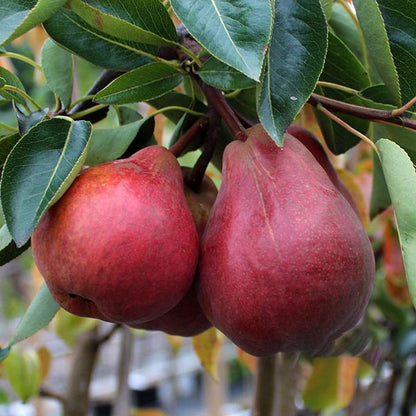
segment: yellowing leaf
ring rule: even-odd
[[[181,348],[183,344],[183,339],[182,337],[168,334],[165,334],[166,337],[171,347],[174,354],[178,353]]]
[[[355,389],[355,381],[357,376],[360,359],[355,357],[339,356],[341,357],[322,357],[314,359],[312,365],[312,371],[308,379],[302,395],[305,406],[315,411],[337,411],[347,406],[351,401],[354,395]]]
[[[11,350],[7,358],[4,362],[5,371],[9,382],[15,392],[22,401],[26,401],[38,394],[42,376],[41,363],[39,356],[36,351],[33,350],[23,349],[18,346],[14,346]]]
[[[54,325],[55,333],[70,346],[73,346],[78,336],[94,328],[98,325],[99,321],[94,319],[81,317],[72,314],[62,309],[60,309],[57,313],[54,320]]]
[[[132,409],[130,413],[130,416],[168,416],[164,412],[158,409]]]
[[[257,365],[257,361],[258,361],[256,357],[249,354],[239,348],[237,348],[237,352],[239,360],[248,368],[251,373],[255,373]]]
[[[39,358],[41,366],[41,382],[43,382],[46,378],[49,373],[52,359],[52,355],[49,349],[45,346],[41,346],[37,351]]]
[[[217,329],[213,327],[202,333],[196,336],[192,337],[192,343],[194,350],[198,357],[202,365],[210,374],[214,380],[218,381],[218,370],[217,366],[218,362],[218,358],[222,345],[223,345],[224,335],[217,330]]]

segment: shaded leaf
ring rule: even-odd
[[[8,230],[6,225],[3,225],[0,229],[0,266],[4,265],[20,255],[29,247],[30,243],[28,242],[21,247],[17,247]]]
[[[384,21],[395,66],[398,74],[402,101],[404,103],[409,101],[416,96],[416,75],[414,69],[416,66],[416,2],[413,0],[403,0],[399,2],[392,0],[377,0]],[[396,85],[390,85],[389,88],[396,87]]]
[[[0,66],[0,76],[2,80],[3,85],[1,87],[7,84],[16,87],[21,91],[25,91],[25,89],[19,78],[11,72],[5,68]],[[21,104],[25,104],[25,99],[19,94],[13,91],[8,91],[3,88],[0,92],[0,99],[9,100],[14,100]]]
[[[0,9],[0,45],[6,44],[49,18],[60,8],[65,4],[66,0],[7,0],[7,8],[5,3]]]
[[[413,304],[416,304],[416,266],[414,259],[416,256],[416,218],[414,214],[414,209],[416,202],[416,175],[414,165],[405,151],[392,141],[385,139],[380,139],[375,143],[380,153],[381,162],[385,178],[396,216],[399,236],[404,262],[409,289],[412,296]]]
[[[98,93],[94,96],[94,101],[106,104],[124,104],[145,101],[158,97],[168,92],[181,83],[182,79],[182,74],[177,70],[171,66],[163,63],[151,63],[122,75],[112,82]]]
[[[216,328],[212,327],[201,334],[192,337],[192,345],[203,367],[207,370],[214,380],[218,380],[218,357],[222,347],[224,339],[224,335],[219,332]]]
[[[379,75],[387,87],[396,105],[401,105],[401,95],[398,76],[390,48],[386,30],[384,23],[383,18],[376,0],[354,0],[354,4],[356,11],[365,40],[367,52],[376,66]]]
[[[0,170],[2,169],[6,159],[8,155],[12,149],[20,139],[20,135],[18,134],[12,134],[10,135],[4,136],[0,138]]]
[[[120,42],[120,40],[96,30],[89,25],[74,12],[66,8],[62,8],[51,18],[44,23],[44,27],[50,37],[57,43],[69,51],[78,55],[90,62],[104,68],[119,70],[128,70],[133,69],[150,62],[149,58],[140,55],[141,51],[152,54],[157,54],[157,48],[151,46],[128,41]]]
[[[215,57],[253,79],[259,80],[263,63],[265,51],[269,42],[272,24],[272,12],[269,0],[242,0],[235,2],[224,0],[170,0],[175,12],[184,25],[196,40],[208,50]]]
[[[199,76],[205,83],[224,90],[243,89],[254,87],[256,85],[255,81],[249,78],[245,75],[231,67],[212,57],[206,61],[198,72]]]
[[[139,119],[140,120],[114,128],[102,129],[94,129],[92,133],[91,141],[85,163],[86,165],[91,166],[117,159],[123,156],[133,141],[140,134],[142,126],[150,119],[146,118]],[[149,138],[145,133],[141,138],[140,142],[144,146]]]
[[[41,371],[41,383],[45,380],[48,375],[50,371],[52,360],[52,354],[49,348],[48,348],[44,345],[39,348],[38,348],[36,352],[38,356],[40,361]]]
[[[258,111],[260,120],[269,134],[278,145],[282,145],[285,130],[303,106],[313,91],[323,68],[327,46],[327,26],[324,14],[319,0],[275,0],[275,19],[271,43],[268,52],[258,100]]]
[[[23,136],[10,153],[4,165],[0,191],[3,211],[8,229],[18,247],[23,246],[29,238],[43,213],[64,193],[82,167],[86,156],[86,151],[91,133],[91,124],[85,121],[73,121],[67,118],[56,117],[36,125]]]
[[[339,357],[335,357],[315,358],[312,363],[312,372],[309,377],[302,395],[305,406],[315,411],[330,411],[335,412],[347,406],[351,401],[354,395],[355,389],[355,380],[358,372],[359,358],[343,356]]]
[[[46,81],[50,89],[59,97],[63,104],[64,108],[68,108],[70,104],[71,100],[73,85],[73,70],[72,55],[65,50],[54,43],[51,39],[47,39],[44,44],[41,51],[41,61]]]

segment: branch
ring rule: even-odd
[[[205,117],[199,117],[189,129],[168,149],[174,154],[175,157],[179,157],[192,140],[196,137],[196,135],[203,131],[208,125],[208,119]]]
[[[207,100],[210,105],[214,107],[230,129],[234,137],[238,140],[245,141],[247,138],[244,126],[226,100],[221,90],[213,87],[206,84],[199,78],[197,78],[197,81],[205,95]]]
[[[333,99],[313,93],[307,102],[316,107],[321,106],[329,110],[351,115],[363,119],[397,125],[411,129],[416,131],[416,120],[408,117],[404,117],[395,115],[395,110],[390,111],[371,108],[347,103]]]

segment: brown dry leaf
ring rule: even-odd
[[[239,360],[248,368],[251,373],[255,373],[258,359],[254,356],[249,354],[237,347],[237,352]]]
[[[305,405],[309,408],[315,411],[323,411],[334,412],[346,407],[350,403],[354,396],[355,392],[355,386],[359,365],[360,359],[356,357],[341,356],[339,357],[322,357],[314,359],[312,363],[312,370],[302,395]]]
[[[196,336],[192,337],[192,343],[194,350],[198,357],[203,367],[207,370],[214,380],[218,381],[218,359],[224,339],[224,335],[218,331],[214,326],[203,333]]]
[[[345,169],[336,169],[338,175],[343,184],[345,185],[350,193],[357,208],[363,225],[365,230],[369,224],[369,208],[361,188],[358,182],[353,174],[349,171]]]

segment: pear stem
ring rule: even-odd
[[[190,143],[196,136],[196,135],[200,133],[206,129],[208,125],[208,119],[204,116],[200,116],[194,123],[169,149],[174,155],[175,157],[179,157]]]
[[[215,148],[218,136],[220,116],[214,107],[208,107],[208,114],[209,124],[205,136],[204,147],[201,154],[190,173],[185,178],[186,185],[190,187],[195,193],[199,192],[206,170],[212,158]]]
[[[223,119],[227,125],[230,129],[234,137],[238,140],[245,141],[247,137],[244,127],[235,113],[226,100],[221,90],[213,87],[206,84],[198,77],[198,82],[201,88],[204,93],[209,104],[216,108],[217,112]]]

